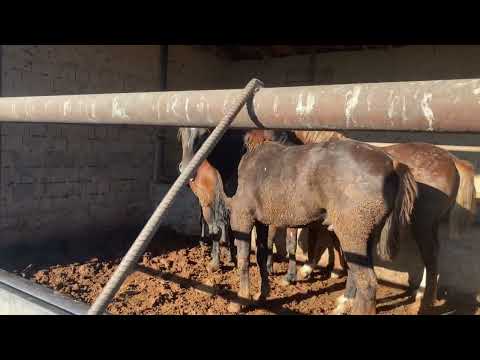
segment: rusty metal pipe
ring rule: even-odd
[[[262,127],[272,129],[318,130],[326,129],[355,130],[422,131],[480,133],[480,79],[412,82],[381,83],[273,88],[262,89],[254,98],[253,106],[240,112],[232,127],[237,128],[251,128]],[[152,93],[141,93],[18,98],[0,98],[0,122],[80,123],[85,124],[123,124],[194,127],[215,127],[231,107],[240,90],[216,90]]]

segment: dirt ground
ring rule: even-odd
[[[235,299],[239,281],[237,273],[232,265],[225,265],[227,249],[222,249],[223,268],[218,272],[211,274],[207,272],[206,266],[210,258],[210,247],[199,245],[198,239],[188,239],[169,234],[169,245],[165,238],[156,242],[142,258],[136,271],[128,277],[108,309],[112,314],[127,315],[228,315],[227,307],[230,299]],[[276,314],[295,315],[310,314],[321,315],[328,314],[335,306],[335,301],[344,291],[346,278],[327,278],[317,270],[313,279],[286,287],[279,284],[287,269],[287,263],[276,261],[274,269],[275,273],[271,278],[272,291],[265,304],[249,307],[245,313],[249,315],[267,315]],[[76,262],[62,261],[60,265],[30,264],[18,273],[39,283],[78,300],[91,304],[99,294],[119,263],[121,256],[92,257]],[[393,287],[380,283],[377,295],[377,309],[379,314],[416,315],[419,311],[419,304],[405,289]],[[450,304],[445,301],[440,301],[432,313],[480,314],[478,307],[464,305]],[[254,255],[250,269],[252,294],[257,293],[259,286],[259,276]]]

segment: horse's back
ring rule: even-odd
[[[360,206],[369,202],[383,202],[386,195],[392,199],[397,187],[397,180],[393,166],[393,161],[382,151],[363,143],[344,140],[297,146],[284,146],[274,143],[267,143],[245,156],[239,168],[239,186],[249,190],[240,192],[253,197],[260,220],[268,224],[285,225],[305,225],[321,217],[320,209],[326,209]],[[296,207],[295,211],[291,211],[292,206]]]
[[[449,152],[432,144],[422,143],[406,143],[402,144],[393,145],[381,148],[394,158],[410,167],[417,183],[422,184],[440,191],[448,197],[454,196],[459,183],[459,176],[453,158]]]

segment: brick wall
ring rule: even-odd
[[[23,124],[2,124],[1,129],[1,167],[0,246],[39,243],[44,240],[81,236],[85,238],[99,236],[102,232],[141,224],[151,210],[150,201],[150,182],[152,178],[155,143],[155,130],[150,127]],[[12,46],[3,45],[2,50],[2,96],[25,96],[142,91],[154,91],[159,89],[160,46],[139,46],[65,45],[61,46],[31,45]]]

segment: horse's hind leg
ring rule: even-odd
[[[438,277],[439,273],[438,268],[438,255],[439,251],[438,238],[438,221],[434,221],[427,223],[423,222],[420,224],[415,223],[413,227],[413,231],[415,239],[419,248],[422,259],[425,265],[426,273],[426,281],[424,293],[422,295],[422,289],[417,290],[417,297],[422,297],[421,306],[421,310],[426,310],[432,307],[437,299],[438,281]],[[421,288],[424,286],[423,281],[422,280]]]
[[[264,224],[256,223],[257,237],[257,264],[259,268],[261,281],[260,282],[260,292],[254,296],[254,300],[259,301],[264,301],[268,296],[270,291],[269,280],[269,276],[267,262],[269,254],[269,251],[267,243],[267,239],[269,235],[269,231],[268,226],[262,225]]]
[[[313,227],[308,229],[308,251],[307,249],[308,259],[307,264],[305,264],[301,267],[299,271],[298,278],[304,280],[308,279],[312,274],[328,244],[325,244],[323,233],[320,240],[318,240],[317,231]],[[322,233],[323,228],[318,230]]]
[[[373,268],[372,249],[372,243],[371,238],[374,238],[374,232],[370,235],[366,235],[367,225],[363,227],[358,225],[355,229],[359,229],[358,234],[347,229],[337,228],[339,237],[348,269],[347,287],[344,295],[347,304],[350,297],[355,293],[353,304],[352,314],[357,315],[371,315],[376,314],[376,299],[377,279]]]
[[[377,280],[372,265],[361,264],[351,261],[347,261],[352,273],[355,283],[357,289],[352,311],[352,315],[376,315],[376,298]]]
[[[354,300],[356,296],[357,289],[356,288],[354,277],[351,271],[347,269],[347,277],[345,293],[337,299],[336,303],[336,307],[333,311],[332,314],[338,315],[342,315],[347,314],[350,310],[352,306]]]
[[[297,229],[289,228],[288,227],[286,237],[288,256],[289,260],[288,271],[286,275],[282,281],[282,285],[286,286],[295,283],[297,279],[296,259],[297,243]]]
[[[226,241],[228,245],[229,249],[227,260],[227,262],[231,264],[232,262],[236,267],[237,262],[236,257],[236,250],[235,245],[233,239],[231,228],[230,226],[225,226],[226,232],[225,230]]]

